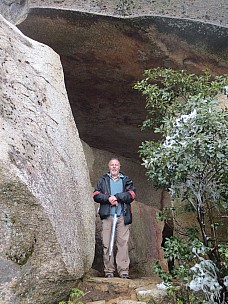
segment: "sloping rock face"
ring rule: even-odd
[[[78,278],[82,277],[91,267],[94,255],[95,227],[94,205],[91,196],[91,185],[83,150],[68,101],[63,79],[63,73],[59,58],[50,48],[25,37],[18,29],[0,17],[0,62],[1,70],[0,77],[2,85],[0,89],[0,192],[0,303],[10,303],[14,304],[33,303],[40,304],[58,302],[68,294]]]
[[[208,68],[215,75],[226,73],[228,66],[228,28],[211,24],[180,18],[176,14],[175,18],[160,16],[143,16],[131,18],[121,18],[76,11],[77,7],[70,8],[67,1],[33,1],[35,7],[30,9],[27,19],[18,26],[25,34],[34,39],[50,46],[60,55],[64,70],[65,82],[71,106],[81,139],[91,146],[101,150],[106,150],[125,157],[139,159],[138,148],[143,140],[157,138],[153,132],[141,132],[139,126],[146,117],[145,102],[143,97],[132,88],[137,80],[142,79],[144,70],[156,67],[163,67],[177,69],[184,69],[190,73],[202,74],[202,69]],[[94,1],[85,1],[84,9],[91,12]]]

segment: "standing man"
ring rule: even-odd
[[[94,191],[93,196],[95,202],[100,203],[99,214],[102,221],[102,232],[103,250],[104,270],[106,279],[114,276],[115,267],[114,264],[114,256],[109,257],[109,247],[112,228],[113,218],[115,213],[117,214],[116,237],[117,252],[116,257],[117,270],[118,274],[121,278],[128,278],[130,261],[128,252],[129,230],[129,225],[132,221],[132,213],[130,204],[134,199],[136,195],[136,190],[131,179],[127,176],[120,172],[120,161],[116,158],[112,158],[109,162],[108,166],[110,171],[104,175],[99,179]]]

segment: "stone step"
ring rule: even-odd
[[[165,289],[159,288],[161,281],[158,277],[154,276],[155,277],[148,277],[128,279],[123,279],[115,277],[114,278],[92,277],[87,277],[82,280],[77,286],[77,288],[83,291],[85,295],[79,299],[70,299],[75,303],[79,302],[90,304],[143,304],[152,303],[157,304],[166,303],[166,304],[170,303],[167,297]]]

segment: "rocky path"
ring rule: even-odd
[[[85,279],[79,283],[78,288],[83,291],[85,295],[79,299],[72,299],[74,304],[79,302],[90,304],[141,304],[152,303],[157,304],[166,303],[166,304],[170,303],[167,298],[165,290],[158,288],[157,284],[161,283],[161,280],[156,277],[149,277],[129,279],[121,279],[116,277],[112,278],[90,277]]]

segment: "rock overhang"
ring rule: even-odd
[[[130,18],[120,18],[68,10],[45,8],[34,8],[29,11],[27,19],[18,26],[24,34],[53,48],[60,56],[64,71],[66,88],[74,117],[81,138],[91,146],[100,149],[106,150],[126,157],[138,159],[138,148],[142,141],[149,139],[156,139],[156,135],[152,132],[141,132],[139,126],[146,117],[145,100],[133,87],[136,81],[142,79],[144,70],[160,66],[165,68],[184,69],[191,73],[201,73],[203,69],[207,68],[215,75],[226,73],[228,65],[228,28],[191,20],[156,16],[145,16]]]

